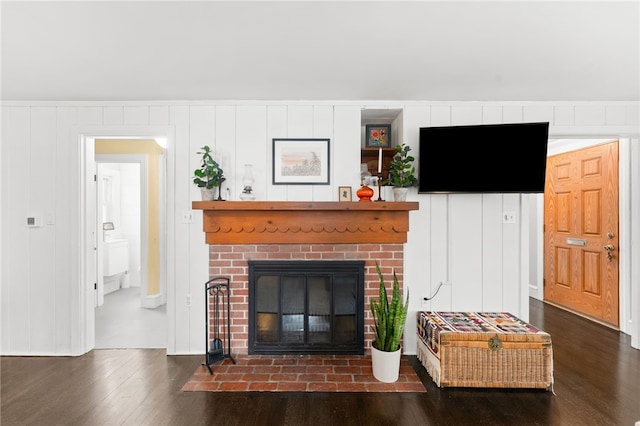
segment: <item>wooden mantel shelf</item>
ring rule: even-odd
[[[409,211],[419,209],[419,202],[302,202],[236,201],[193,201],[192,208],[196,210],[203,210],[203,226],[206,244],[308,244],[389,243],[403,243],[407,241],[407,233],[409,229]]]

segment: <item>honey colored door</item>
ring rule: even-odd
[[[549,157],[547,163],[546,186],[544,196],[544,239],[545,243],[544,264],[544,299],[548,302],[589,317],[617,329],[619,325],[619,315],[618,198],[618,141],[613,141],[605,144]]]

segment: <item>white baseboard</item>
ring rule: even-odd
[[[162,305],[163,299],[161,294],[157,294],[153,295],[148,295],[141,298],[141,306],[144,308],[150,309],[154,309]]]
[[[187,351],[169,352],[167,349],[167,356],[192,356],[196,355],[204,357],[204,352],[203,350],[199,351]]]

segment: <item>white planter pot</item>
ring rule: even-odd
[[[398,381],[401,356],[401,348],[394,352],[387,352],[378,350],[372,344],[371,352],[373,376],[379,381],[387,383],[392,383]]]
[[[211,201],[215,200],[217,188],[215,187],[211,189],[204,188],[200,188],[202,201]]]
[[[394,201],[398,202],[402,202],[406,201],[406,199],[409,188],[403,187],[394,187],[393,189]]]

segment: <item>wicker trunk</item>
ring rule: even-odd
[[[417,351],[418,357],[436,384],[440,387],[535,388],[552,390],[553,380],[553,363],[551,339],[550,335],[508,313],[450,312],[418,312],[418,328]]]

